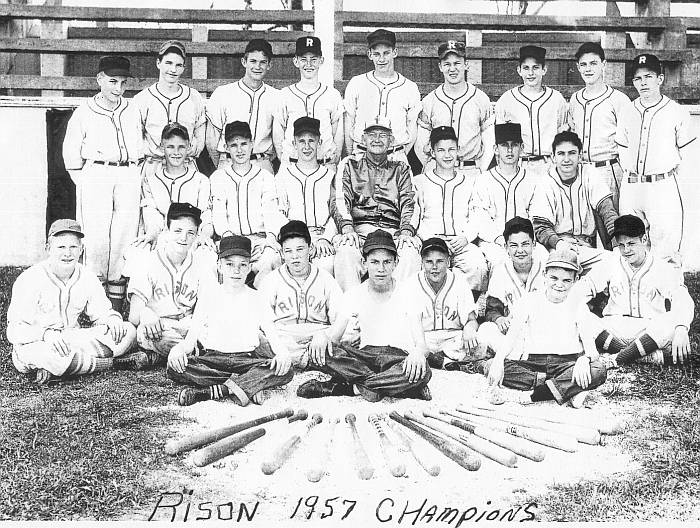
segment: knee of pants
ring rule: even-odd
[[[591,373],[591,383],[588,389],[593,389],[601,385],[606,381],[607,377],[607,370],[605,366],[598,360],[594,361],[591,361],[590,367]]]
[[[487,321],[480,325],[477,331],[477,340],[496,351],[502,343],[504,337],[497,325],[493,322]]]
[[[334,275],[334,255],[325,256],[318,258],[318,257],[313,259],[313,263],[317,265],[320,268],[326,271],[332,275]]]
[[[671,346],[675,330],[675,324],[670,311],[651,320],[646,328],[646,332],[657,344],[660,349],[665,349]]]
[[[114,357],[118,357],[130,351],[136,344],[137,328],[132,324],[126,321],[126,333],[122,340],[112,348]]]
[[[268,272],[273,270],[280,266],[281,262],[280,258],[279,253],[268,247],[266,247],[256,261],[253,266],[257,272],[261,271]]]
[[[345,245],[336,248],[334,264],[336,268],[341,266],[346,267],[350,266],[360,268],[362,257],[359,249],[353,246]]]
[[[426,360],[426,369],[424,377],[420,380],[419,381],[418,383],[426,384],[427,385],[431,379],[432,377],[432,370]]]

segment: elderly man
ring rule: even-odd
[[[136,328],[123,320],[113,309],[97,276],[77,261],[84,250],[82,226],[74,220],[62,219],[54,222],[49,229],[47,248],[48,257],[23,272],[14,283],[11,302],[7,314],[7,338],[13,346],[12,357],[16,369],[21,373],[36,372],[36,381],[40,384],[46,383],[53,377],[58,378],[106,370],[112,366],[113,358],[126,353],[135,342]],[[91,323],[90,328],[81,328],[78,319],[83,314]]]
[[[367,234],[379,228],[390,233],[396,240],[399,260],[395,272],[395,278],[399,281],[410,276],[420,269],[419,243],[415,235],[415,210],[414,193],[409,165],[401,161],[393,161],[388,158],[388,151],[394,140],[390,121],[386,117],[378,116],[365,125],[363,140],[368,152],[363,156],[350,156],[341,162],[331,194],[331,208],[339,233],[334,239],[336,249],[335,276],[344,292],[359,283],[363,267],[360,249]]]

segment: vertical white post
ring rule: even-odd
[[[468,64],[467,81],[472,84],[482,84],[482,60],[468,60]],[[483,45],[483,36],[481,30],[465,30],[465,36],[466,46],[471,47],[479,47]],[[466,56],[470,56],[468,52]]]
[[[207,64],[208,60],[207,57],[197,56],[192,56],[192,79],[205,79],[208,77],[207,72]],[[208,42],[208,27],[205,25],[194,25],[192,28],[192,42]]]
[[[334,19],[335,17],[334,2],[330,0],[317,0],[314,4],[314,34],[321,40],[324,62],[320,68],[319,73],[319,78],[322,83],[329,85],[333,85],[334,77],[334,55],[335,51],[334,32]]]

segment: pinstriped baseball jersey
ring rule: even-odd
[[[407,144],[412,134],[407,130],[407,122],[416,120],[421,108],[420,103],[420,93],[416,84],[398,73],[396,81],[385,83],[376,77],[374,71],[352,77],[345,90],[345,108],[347,115],[355,119],[352,137],[356,143],[361,143],[365,125],[379,115],[388,117],[391,122],[395,145]]]
[[[296,152],[292,142],[294,137],[294,122],[299,118],[305,116],[320,120],[321,143],[318,153],[319,159],[325,159],[334,155],[337,149],[333,134],[332,123],[337,123],[344,113],[344,109],[342,97],[339,91],[332,87],[321,85],[314,93],[308,94],[299,89],[297,83],[284,88],[280,92],[280,101],[278,117],[285,132],[284,152],[290,156],[296,158]]]
[[[215,232],[221,236],[227,231],[244,236],[259,233],[277,233],[282,223],[281,215],[278,210],[274,178],[268,171],[252,165],[248,173],[242,176],[236,173],[231,166],[216,170],[210,177],[212,201],[212,215]]]
[[[557,234],[585,235],[590,237],[595,234],[596,226],[593,212],[604,198],[612,196],[611,190],[606,184],[592,165],[580,164],[579,169],[579,174],[569,185],[565,185],[561,180],[555,167],[551,167],[546,178],[539,183],[530,208],[530,218],[538,217],[551,221]]]
[[[216,130],[219,136],[217,147],[218,152],[225,153],[226,149],[224,131],[226,124],[236,121],[248,122],[252,131],[253,141],[253,154],[266,153],[272,149],[272,124],[279,102],[279,90],[264,83],[256,90],[249,89],[243,81],[239,81],[220,86],[214,90],[206,106],[206,117]]]
[[[520,124],[524,146],[523,155],[551,155],[554,136],[559,132],[568,129],[567,118],[568,108],[565,100],[561,93],[546,86],[537,99],[531,100],[522,93],[522,85],[505,92],[496,103],[495,107],[496,123],[514,122]]]
[[[413,181],[417,197],[417,206],[413,217],[412,224],[416,229],[418,236],[423,239],[435,236],[465,236],[470,241],[476,238],[479,229],[478,224],[472,216],[472,212],[481,206],[475,192],[476,176],[466,174],[462,171],[456,171],[453,178],[446,180],[436,174],[434,170],[427,173],[415,176]]]
[[[216,282],[216,278],[210,265],[201,258],[201,253],[189,251],[183,263],[178,267],[173,266],[166,254],[164,247],[159,247],[150,253],[146,266],[136,270],[129,281],[127,296],[135,295],[142,299],[146,306],[152,310],[160,317],[179,318],[192,315],[198,296],[201,287],[208,282]]]
[[[142,137],[139,111],[133,101],[121,98],[118,106],[113,110],[107,110],[98,104],[96,97],[92,97],[75,109],[68,123],[63,144],[63,153],[64,163],[67,170],[82,169],[85,160],[93,160],[115,162],[137,162],[142,156]]]
[[[133,100],[139,108],[144,139],[144,154],[161,158],[165,155],[160,145],[163,128],[170,123],[176,122],[182,125],[187,129],[192,143],[196,133],[201,134],[202,139],[200,150],[204,145],[203,139],[204,131],[202,127],[206,124],[205,103],[204,99],[199,92],[185,85],[179,84],[180,90],[179,94],[171,98],[158,91],[157,82],[134,96]],[[194,152],[193,156],[197,156],[201,152]]]
[[[489,280],[487,295],[498,299],[502,302],[505,308],[505,314],[508,315],[511,311],[515,302],[519,300],[526,293],[544,289],[543,271],[545,262],[549,254],[543,246],[536,246],[533,249],[533,265],[524,284],[514,269],[512,261],[508,258],[504,260],[495,267]]]
[[[331,187],[336,173],[325,166],[320,165],[314,173],[307,175],[298,168],[296,164],[285,164],[280,169],[274,179],[276,187],[278,204],[280,209],[288,220],[301,220],[310,228],[322,228],[327,225],[330,217],[329,202],[331,195]]]
[[[471,290],[461,272],[455,272],[448,270],[444,285],[437,293],[433,290],[422,271],[406,281],[403,285],[407,290],[412,302],[421,312],[421,317],[424,331],[449,330],[461,330],[467,322],[470,314],[476,311],[477,307],[474,302]]]
[[[259,289],[263,297],[269,304],[274,314],[274,322],[278,325],[293,325],[309,323],[331,325],[342,311],[342,302],[343,294],[337,282],[329,273],[312,264],[310,274],[301,285],[291,276],[286,265],[281,266],[266,276],[260,285]]]
[[[456,132],[458,140],[458,156],[465,160],[477,160],[484,154],[483,150],[482,133],[494,124],[494,117],[491,102],[485,93],[472,85],[468,83],[465,93],[457,98],[453,98],[446,94],[443,84],[431,92],[421,101],[422,109],[418,119],[418,125],[430,131],[434,128],[440,126],[451,126]]]
[[[165,221],[170,204],[176,202],[193,204],[202,211],[202,224],[211,223],[211,206],[210,183],[209,179],[197,170],[191,163],[184,174],[175,178],[169,177],[165,172],[164,167],[160,166],[151,174],[145,174],[142,183],[141,207],[144,209],[148,208],[159,213],[162,218],[162,227],[166,226]]]
[[[659,102],[646,109],[638,98],[619,120],[616,140],[619,145],[629,150],[631,166],[625,168],[642,175],[665,173],[677,166],[681,159],[679,150],[697,139],[690,130],[690,115],[688,110],[666,96],[662,96]]]
[[[606,85],[605,91],[600,95],[591,99],[587,99],[584,94],[584,89],[575,92],[570,99],[568,119],[571,130],[577,134],[583,143],[583,148],[581,152],[581,160],[590,162],[609,160],[618,157],[618,148],[615,142],[618,120],[624,111],[631,107],[631,102],[626,95]]]

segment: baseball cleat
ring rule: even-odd
[[[332,380],[322,382],[314,379],[302,384],[297,390],[297,396],[304,398],[319,398],[329,396],[353,396],[354,394],[351,386],[345,383]]]
[[[155,365],[160,358],[156,352],[140,350],[120,357],[114,358],[113,364],[113,368],[117,370],[144,370]]]
[[[208,388],[201,389],[188,387],[181,390],[178,396],[178,405],[183,406],[188,406],[192,405],[197,402],[209,400],[210,398],[210,392]]]
[[[36,376],[35,380],[38,385],[44,385],[48,383],[52,378],[51,372],[41,368],[36,370]]]

